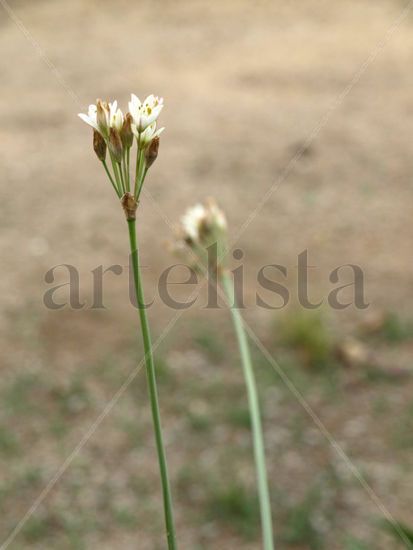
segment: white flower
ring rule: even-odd
[[[143,132],[146,128],[156,121],[163,107],[163,98],[160,98],[151,94],[142,103],[135,94],[131,94],[131,100],[128,105],[129,107],[129,111],[132,116],[134,124],[139,133]]]
[[[184,244],[194,253],[194,267],[201,268],[202,272],[206,269],[212,273],[217,273],[217,269],[224,265],[227,252],[227,222],[224,214],[218,207],[213,199],[209,199],[203,204],[199,203],[187,210],[181,220],[181,226],[178,235],[179,243]]]
[[[226,232],[227,227],[227,223],[225,215],[219,208],[213,199],[209,199],[205,205],[198,203],[193,207],[188,209],[181,219],[182,228],[184,233],[184,237],[189,239],[194,242],[203,245],[208,243],[203,242],[206,235],[209,244],[210,237],[219,239],[219,234]]]
[[[224,213],[217,205],[213,199],[210,199],[207,204],[208,212],[208,217],[209,221],[213,224],[219,229],[223,231],[227,230],[227,222],[226,217]]]
[[[184,215],[181,219],[181,222],[185,237],[189,237],[192,241],[198,241],[199,237],[199,233],[202,223],[206,216],[206,208],[201,204],[199,203],[194,206],[188,209]]]
[[[116,108],[117,107],[117,103],[115,100],[114,104],[109,104],[110,108],[109,121],[109,127],[115,129],[118,133],[122,129],[124,118],[123,114],[121,110]]]
[[[156,137],[160,136],[164,129],[164,127],[157,130],[156,127],[156,122],[154,122],[142,132],[140,134],[135,124],[131,125],[133,134],[139,139],[139,146],[144,148]]]
[[[89,105],[88,114],[79,113],[79,117],[85,122],[101,133],[105,137],[107,136],[109,128],[113,127],[115,129],[119,132],[122,127],[124,118],[121,110],[117,108],[117,101],[108,104],[108,103],[97,100],[96,104]]]
[[[91,126],[95,129],[98,130],[97,119],[97,109],[96,105],[92,104],[90,104],[88,110],[88,114],[80,113],[78,115],[82,120]]]

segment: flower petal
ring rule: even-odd
[[[131,96],[131,103],[134,105],[141,106],[141,102],[139,98],[139,97],[132,93]]]
[[[85,122],[89,125],[97,130],[98,130],[97,123],[87,115],[82,113],[79,113],[78,116]]]
[[[159,137],[161,134],[165,129],[165,127],[163,127],[159,128],[154,134],[153,137]]]

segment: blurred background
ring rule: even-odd
[[[4,541],[142,358],[142,350],[136,345],[137,315],[128,298],[128,276],[105,275],[104,309],[93,309],[93,269],[128,263],[127,232],[123,214],[91,146],[91,131],[76,116],[98,97],[118,100],[125,110],[131,91],[142,97],[153,92],[166,100],[160,123],[166,126],[158,159],[147,179],[138,221],[148,297],[156,298],[149,312],[155,340],[163,335],[156,353],[161,403],[180,545],[184,549],[260,549],[260,532],[246,395],[229,316],[224,310],[205,309],[205,287],[194,305],[179,317],[158,298],[157,283],[160,273],[175,260],[168,250],[174,226],[186,207],[208,196],[216,196],[229,219],[230,233],[244,253],[246,320],[376,494],[383,507],[381,511],[259,350],[252,346],[262,402],[275,528],[279,550],[384,550],[407,547],[383,527],[383,509],[407,526],[412,526],[413,386],[412,261],[413,16],[399,0],[297,1],[92,1],[0,1],[1,138],[0,243],[3,272],[0,281],[1,326],[0,431],[0,533]],[[113,549],[165,549],[159,477],[144,375],[141,371],[16,536],[8,548]],[[349,262],[363,269],[367,310],[351,306],[339,311],[328,307],[331,270]],[[47,309],[43,303],[46,271],[59,264],[71,264],[79,271],[81,308]],[[289,306],[274,310],[255,307],[257,269],[271,263],[285,265],[289,277],[274,276],[290,290]],[[311,299],[324,305],[309,312],[297,304],[297,257],[308,249]],[[55,285],[69,281],[66,269],[55,270]],[[68,300],[67,285],[55,294],[62,303]],[[267,302],[278,307],[281,302],[267,293]],[[339,298],[351,302],[351,286]],[[246,226],[247,218],[262,203]]]

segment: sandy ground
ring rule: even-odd
[[[138,220],[149,295],[155,295],[158,275],[172,261],[165,244],[174,237],[171,228],[188,205],[213,194],[228,214],[231,235],[245,252],[248,309],[245,314],[260,335],[266,337],[275,312],[253,308],[256,270],[265,263],[285,264],[293,303],[295,301],[297,255],[308,248],[311,266],[311,294],[314,301],[326,298],[333,287],[328,274],[340,264],[359,264],[365,275],[366,296],[373,310],[392,310],[405,318],[411,309],[413,224],[412,219],[413,52],[412,13],[400,18],[405,3],[394,0],[366,1],[249,2],[238,0],[202,2],[10,1],[0,8],[1,86],[0,162],[3,184],[0,189],[0,246],[3,270],[0,280],[2,363],[7,384],[23,372],[52,372],[58,383],[105,356],[108,349],[121,352],[136,326],[135,312],[127,302],[126,277],[108,277],[105,292],[106,311],[92,311],[92,271],[97,265],[127,264],[127,239],[123,215],[91,149],[90,130],[75,116],[97,97],[116,98],[125,106],[131,90],[141,96],[153,92],[165,97],[161,154],[149,177]],[[335,412],[331,402],[323,412],[371,477],[380,496],[393,513],[409,521],[411,460],[405,452],[394,461],[393,452],[380,437],[381,420],[371,414],[370,388],[360,396],[354,395]],[[75,265],[80,273],[81,296],[88,304],[82,311],[48,311],[43,307],[44,273],[53,266],[64,263]],[[196,532],[186,514],[193,504],[178,496],[178,520],[184,548],[260,548],[255,540],[245,541],[229,529]],[[345,529],[371,541],[373,512],[362,489],[357,488],[346,503],[345,519],[327,530],[327,548],[345,548],[335,535]],[[161,536],[146,518],[129,537],[118,527],[101,536],[99,529],[82,542],[88,548],[162,548]],[[29,462],[46,460],[45,482],[61,461],[53,445],[39,443],[24,451]],[[191,349],[189,328],[179,322],[185,335],[184,344],[172,344],[178,379],[184,383],[192,371],[183,365]],[[412,388],[393,386],[388,390],[389,415],[401,414]],[[157,299],[150,313],[156,335],[160,334],[175,314]],[[173,479],[181,462],[190,460],[191,451],[174,453],[181,443],[175,426],[169,422]],[[334,326],[347,329],[367,314],[352,307],[331,314]],[[17,490],[4,529],[4,537],[31,501]],[[341,432],[353,413],[367,420],[360,427],[366,447],[357,444],[357,429]],[[80,417],[64,448],[68,453],[89,424]],[[218,323],[218,317],[202,311],[200,300],[187,317]],[[14,548],[52,548],[65,542],[27,542],[23,537]],[[290,449],[280,460],[301,472],[299,451]],[[329,452],[320,443],[312,455],[321,468]],[[280,408],[268,406],[268,417],[274,421],[282,416]],[[116,390],[109,385],[97,401],[100,406]],[[137,457],[151,471],[152,452]],[[268,429],[269,448],[275,450],[277,437]],[[404,349],[404,364],[410,367],[411,349]],[[387,541],[371,546],[389,549]],[[72,542],[66,547],[83,548],[80,543]],[[94,443],[83,459],[93,456]],[[101,481],[108,473],[101,463]],[[272,473],[281,466],[271,460]],[[57,488],[55,499],[65,499]],[[7,476],[13,476],[9,458]],[[294,548],[317,548],[298,544]]]

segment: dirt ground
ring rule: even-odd
[[[222,311],[204,309],[206,293],[174,323],[176,312],[165,306],[157,294],[158,275],[174,260],[168,250],[176,222],[189,204],[214,195],[227,214],[234,247],[242,248],[245,260],[246,319],[368,482],[378,500],[356,479],[346,461],[340,458],[258,350],[254,351],[262,398],[278,549],[381,550],[403,548],[378,525],[386,512],[412,526],[413,346],[409,322],[413,284],[412,244],[413,16],[401,1],[197,1],[0,1],[1,90],[0,161],[3,184],[0,188],[0,247],[3,269],[0,284],[1,413],[0,418],[0,543],[7,537],[87,431],[142,356],[135,346],[136,312],[128,301],[127,274],[105,277],[105,310],[93,310],[93,268],[127,263],[127,234],[122,212],[91,147],[91,132],[76,116],[98,97],[118,100],[125,109],[130,93],[163,95],[166,104],[160,120],[165,127],[159,157],[148,178],[138,221],[148,296],[156,297],[150,315],[155,339],[174,321],[157,353],[163,414],[181,548],[190,550],[220,548],[260,549],[250,438],[244,390],[229,320]],[[144,376],[142,371],[10,544],[9,548],[117,548],[164,549],[159,483]],[[312,301],[324,299],[322,335],[340,346],[349,335],[361,340],[358,327],[373,315],[391,311],[392,325],[365,344],[375,358],[345,369],[332,351],[325,370],[310,370],[294,344],[277,341],[279,328],[290,323],[297,300],[297,260],[302,250],[308,250]],[[77,266],[84,309],[49,310],[43,305],[46,271],[60,263]],[[325,302],[335,285],[328,278],[335,267],[354,263],[363,269],[367,309],[331,310]],[[289,307],[277,311],[255,307],[256,273],[263,264],[284,264],[291,298]],[[372,376],[365,362],[379,363],[387,375]],[[68,279],[61,267],[55,285]],[[67,300],[66,286],[57,295]]]

